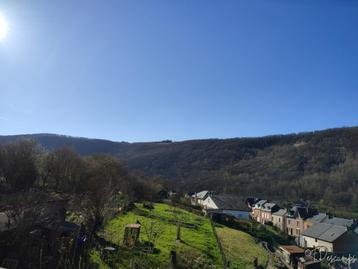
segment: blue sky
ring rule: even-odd
[[[0,0],[0,12],[10,25],[7,39],[0,41],[0,134],[38,133],[42,132],[131,141],[149,141],[167,139],[180,140],[198,138],[257,136],[315,130],[336,127],[358,125],[358,0],[224,0],[180,0],[96,1]]]

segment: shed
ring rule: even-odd
[[[138,224],[127,224],[125,228],[124,239],[123,243],[125,246],[132,247],[138,242],[140,234],[140,231],[141,225],[137,223]]]

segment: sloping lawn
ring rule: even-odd
[[[265,266],[269,259],[269,255],[266,251],[261,245],[256,243],[253,237],[246,233],[241,231],[222,226],[216,227],[216,231],[219,237],[227,259],[230,263],[230,268],[241,269],[247,269],[254,268],[254,262],[255,256],[258,260],[258,264]]]
[[[222,268],[222,262],[221,257],[209,220],[204,217],[196,215],[181,209],[171,207],[165,204],[155,204],[153,210],[144,209],[142,204],[137,204],[134,209],[124,215],[119,216],[109,221],[104,230],[100,235],[106,240],[120,247],[115,267],[118,268],[129,268],[130,260],[137,259],[144,259],[149,261],[153,269],[170,263],[170,251],[175,250],[178,255],[185,252],[202,254],[210,264],[216,265],[216,268]],[[155,222],[155,224],[160,233],[154,248],[158,249],[158,253],[150,254],[145,254],[145,257],[138,255],[143,255],[134,250],[128,250],[122,247],[125,226],[138,221],[141,223],[140,242],[148,241],[145,231],[144,226],[149,226],[151,222]],[[175,224],[176,218],[185,225],[189,227],[181,227],[181,242],[176,242],[176,236],[177,228]],[[92,260],[96,260],[99,265],[98,255],[94,254]]]

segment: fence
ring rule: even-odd
[[[214,222],[213,222],[211,218],[210,220],[211,226],[219,248],[220,254],[221,254],[224,267],[224,269],[227,269],[228,267],[228,262],[224,251],[220,240],[218,236],[216,231]]]

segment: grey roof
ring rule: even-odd
[[[209,192],[210,191],[205,190],[200,192],[199,192],[192,195],[193,198],[204,199],[205,197]]]
[[[287,210],[285,209],[282,209],[278,210],[279,211],[273,213],[272,215],[279,216],[284,216],[286,214]]]
[[[349,219],[334,217],[329,217],[327,214],[323,213],[319,213],[319,214],[312,217],[308,219],[310,221],[316,223],[322,223],[331,224],[339,226],[348,227],[352,227],[354,223],[355,222],[351,219]]]
[[[230,195],[211,195],[210,197],[219,209],[227,209],[244,211],[248,211],[247,205],[246,204],[244,200],[234,196]]]
[[[316,210],[312,208],[299,206],[300,205],[295,205],[297,206],[294,206],[290,209],[289,209],[287,213],[287,217],[294,218],[299,218],[306,219],[318,214],[317,210]]]
[[[320,213],[318,214],[313,216],[307,219],[307,220],[312,222],[315,223],[319,223],[324,221],[324,219],[328,217],[328,215],[324,213]]]
[[[347,219],[335,217],[331,218],[328,218],[323,221],[323,223],[332,224],[338,226],[349,227],[353,226],[354,222],[352,219]]]
[[[264,204],[268,202],[267,200],[261,200],[257,202],[254,206],[258,208],[261,208]]]
[[[341,236],[346,232],[347,232],[347,228],[344,227],[331,224],[321,223],[316,223],[306,230],[302,232],[302,235],[305,236],[317,239],[328,242],[333,242]]]
[[[246,200],[246,204],[247,204],[252,207],[253,206],[259,201],[262,199],[255,197],[248,197]]]
[[[277,206],[275,203],[265,203],[262,208],[262,209],[266,211],[270,211],[271,212],[273,208]]]

